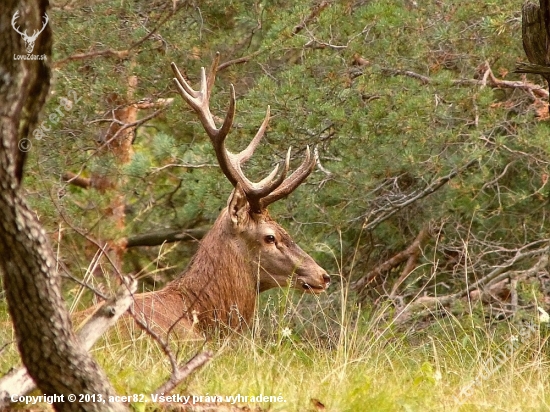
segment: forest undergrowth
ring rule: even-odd
[[[153,395],[172,373],[170,363],[160,345],[144,333],[137,332],[130,338],[118,324],[93,349],[94,356],[105,370],[121,396],[130,396],[130,406],[137,411],[211,410],[300,411],[498,411],[540,411],[549,409],[550,372],[547,341],[550,333],[547,314],[535,307],[517,316],[498,320],[482,305],[471,301],[465,305],[465,312],[459,316],[441,307],[426,316],[414,317],[401,324],[393,305],[386,303],[360,302],[355,295],[349,294],[343,276],[332,275],[341,280],[335,291],[319,296],[300,295],[290,290],[270,292],[261,296],[252,330],[222,338],[191,342],[171,342],[171,350],[181,364],[196,354],[208,349],[214,353],[213,359],[170,393]],[[1,311],[0,370],[5,372],[18,363],[18,357],[4,306]],[[20,405],[22,410],[43,411],[50,410],[48,404]]]

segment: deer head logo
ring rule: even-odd
[[[42,28],[39,30],[34,30],[32,36],[27,35],[27,30],[21,32],[17,26],[16,28],[16,21],[19,16],[19,11],[16,11],[13,16],[12,21],[12,26],[15,31],[22,36],[25,43],[25,47],[28,54],[32,53],[36,40],[38,36],[45,28],[49,20],[49,16],[45,13],[43,17],[44,21]]]

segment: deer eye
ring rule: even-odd
[[[274,235],[268,235],[264,237],[265,242],[269,244],[271,244],[275,243],[276,239]]]

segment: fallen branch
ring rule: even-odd
[[[428,77],[409,70],[403,70],[388,68],[382,68],[382,72],[394,76],[401,75],[413,78],[418,80],[423,84],[427,84],[433,81],[432,80],[432,79]]]
[[[86,53],[81,53],[73,55],[53,63],[53,67],[57,68],[71,61],[83,60],[95,57],[114,57],[119,59],[123,59],[127,58],[129,54],[129,50],[116,50],[109,49],[105,50]]]
[[[126,245],[127,248],[141,246],[155,246],[178,241],[194,241],[202,239],[209,229],[204,228],[198,228],[194,229],[176,230],[170,229],[138,235],[127,238]]]
[[[167,382],[160,386],[155,392],[155,394],[167,394],[173,391],[180,383],[186,379],[193,373],[212,359],[213,355],[212,351],[204,351],[194,356],[184,365],[173,370],[172,374]]]
[[[474,290],[469,293],[469,299],[473,302],[477,301],[481,301],[484,303],[490,303],[501,300],[498,297],[506,299],[511,295],[512,282],[517,284],[517,279],[509,280],[511,279],[506,278],[497,283],[487,285],[482,289],[478,289]],[[517,300],[516,298],[516,302],[511,304],[513,307],[517,307]]]
[[[352,288],[357,291],[360,292],[373,281],[378,277],[398,266],[407,260],[414,262],[416,262],[424,243],[428,240],[430,235],[429,229],[426,225],[419,233],[411,245],[404,250],[398,253],[369,272],[364,276],[352,284]],[[407,264],[402,274],[393,287],[391,295],[392,295],[399,286],[411,272],[414,266],[413,264]]]
[[[420,317],[429,316],[438,306],[444,307],[459,299],[468,296],[472,298],[483,298],[484,294],[491,293],[496,293],[504,287],[505,283],[501,281],[511,278],[515,279],[524,278],[531,276],[546,268],[548,264],[550,249],[550,245],[548,245],[548,239],[545,239],[546,246],[538,249],[524,251],[528,248],[541,241],[534,242],[519,248],[514,256],[502,265],[496,267],[488,274],[459,292],[447,295],[435,297],[429,296],[422,296],[412,301],[399,311],[394,320],[395,324],[402,324],[407,322],[414,316]],[[535,256],[539,256],[537,261],[530,269],[519,271],[510,271],[514,265],[523,260]]]
[[[398,289],[401,285],[409,276],[416,267],[420,255],[423,247],[431,236],[430,227],[426,226],[421,230],[411,246],[411,252],[408,258],[400,276],[397,280],[393,285],[389,297],[394,298]]]
[[[153,393],[158,394],[167,394],[169,393],[196,370],[208,362],[213,357],[213,353],[210,351],[205,351],[196,355],[188,361],[185,365],[181,366],[177,364],[176,356],[172,352],[167,341],[163,339],[154,331],[150,328],[145,319],[143,319],[130,307],[129,311],[137,325],[147,334],[157,342],[160,348],[167,357],[170,363],[172,371],[170,378]],[[175,325],[175,323],[167,333],[167,337],[175,326]]]
[[[541,86],[527,81],[510,81],[497,79],[494,75],[488,63],[484,63],[486,69],[485,74],[482,80],[472,79],[455,80],[452,84],[461,85],[478,85],[483,87],[488,86],[495,88],[504,88],[517,89],[527,91],[530,95],[531,93],[536,97],[548,99],[549,92]]]
[[[120,287],[116,295],[111,299],[105,302],[86,322],[77,333],[82,345],[86,350],[90,350],[95,343],[108,329],[114,325],[130,306],[132,302],[132,296],[137,288],[137,283],[135,280],[126,278],[127,282]],[[25,367],[19,367],[11,371],[0,379],[0,411],[8,407],[12,396],[16,397],[22,396],[37,388],[34,382],[28,374]]]
[[[134,279],[123,278],[128,282],[120,286],[116,296],[107,301],[95,312],[91,316],[83,325],[77,333],[85,349],[90,350],[96,341],[111,327],[116,323],[119,318],[123,315],[133,302],[133,295],[137,289],[137,281]]]

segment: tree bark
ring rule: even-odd
[[[72,330],[71,323],[62,298],[60,279],[55,270],[56,265],[54,255],[46,235],[34,213],[30,210],[22,196],[21,189],[25,152],[30,146],[22,143],[37,125],[38,114],[44,103],[49,89],[52,36],[50,23],[38,36],[32,54],[47,56],[45,60],[19,60],[15,55],[27,55],[21,37],[10,25],[15,12],[19,11],[18,25],[21,31],[31,33],[42,25],[48,2],[44,0],[6,0],[0,10],[0,250],[0,272],[3,276],[9,310],[14,326],[18,348],[29,373],[44,394],[63,396],[63,401],[54,402],[54,408],[59,411],[117,411],[127,410],[121,404],[110,402],[108,397],[116,394],[104,373],[81,345]],[[106,403],[88,403],[68,402],[67,394],[102,394]]]
[[[137,283],[134,279],[122,284],[119,289],[116,296],[105,302],[84,324],[78,331],[77,335],[83,347],[87,350],[91,349],[94,344],[108,329],[114,325],[117,321],[127,310],[133,301],[133,295],[136,291]],[[7,374],[0,378],[0,410],[4,410],[11,402],[12,397],[16,398],[26,395],[37,387],[24,366],[11,370]]]
[[[540,6],[534,3],[529,1],[525,3],[522,8],[522,40],[525,53],[531,64],[518,64],[516,68],[515,72],[520,73],[532,73],[539,74],[544,77],[548,84],[550,93],[550,76],[548,72],[550,61],[550,0],[539,0]]]

